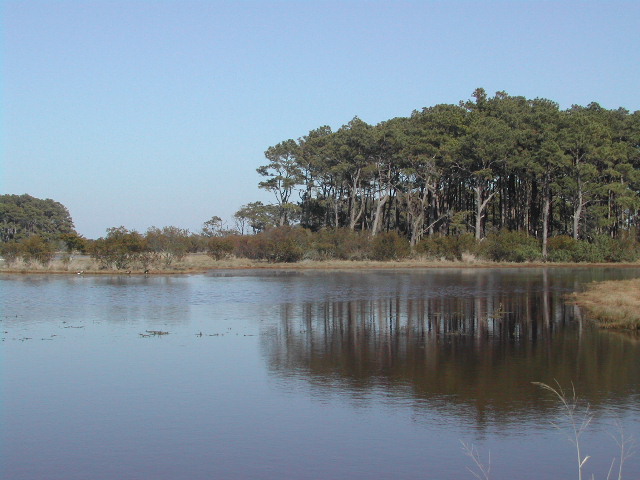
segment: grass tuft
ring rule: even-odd
[[[640,330],[640,279],[611,281],[588,284],[586,291],[574,294],[575,303],[583,309],[587,316],[603,328]]]

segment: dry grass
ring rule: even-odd
[[[220,260],[216,260],[202,253],[188,255],[183,259],[167,265],[158,264],[150,267],[150,274],[185,274],[200,273],[216,269],[275,269],[298,270],[348,270],[393,269],[444,268],[542,268],[588,268],[596,266],[611,266],[611,264],[581,264],[570,263],[564,264],[556,263],[552,264],[535,262],[516,263],[485,261],[468,254],[460,261],[437,260],[422,258],[405,259],[396,261],[350,260],[305,260],[294,263],[271,263],[263,261],[232,257]],[[130,270],[101,269],[97,263],[87,256],[74,256],[66,263],[59,257],[46,266],[35,263],[25,264],[21,259],[9,266],[0,259],[0,273],[42,273],[73,274],[80,272],[87,274],[144,274],[143,268],[134,265]],[[631,264],[615,264],[616,268],[638,267],[638,263]]]
[[[574,294],[575,302],[584,310],[588,317],[604,328],[610,328],[640,330],[640,278],[631,280],[608,281],[590,284],[584,292]]]

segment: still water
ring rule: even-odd
[[[185,277],[71,276],[0,276],[0,479],[474,479],[461,442],[475,446],[494,479],[537,479],[578,478],[573,446],[567,440],[556,401],[532,382],[558,383],[589,403],[594,420],[581,438],[584,454],[589,455],[584,478],[605,478],[612,460],[620,454],[613,436],[621,429],[640,440],[640,338],[628,335],[594,330],[575,307],[565,302],[565,295],[594,280],[640,277],[640,269],[451,269],[317,272],[229,271]],[[640,479],[640,452],[626,461],[624,479]]]

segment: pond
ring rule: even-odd
[[[577,478],[576,458],[557,399],[532,382],[560,385],[570,394],[573,385],[584,407],[588,403],[593,420],[580,438],[583,454],[592,456],[584,466],[584,478],[606,478],[612,459],[620,457],[615,438],[620,432],[640,438],[640,337],[594,329],[565,296],[594,280],[640,277],[640,269],[582,268],[458,269],[331,271],[218,271],[194,276],[0,276],[1,317],[0,322],[0,478],[5,479],[374,479],[473,479],[474,464],[462,447],[462,442],[479,453],[482,464],[491,468],[491,478],[545,479]],[[640,452],[626,460],[623,478],[640,479]]]

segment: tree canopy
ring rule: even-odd
[[[542,240],[545,257],[548,237],[561,235],[590,240],[599,235],[615,237],[638,226],[640,202],[640,112],[631,113],[623,108],[608,110],[595,103],[562,110],[554,101],[539,98],[531,99],[498,91],[492,98],[481,87],[472,94],[473,99],[455,104],[442,104],[414,111],[409,117],[397,117],[372,126],[357,117],[335,131],[323,125],[297,140],[289,139],[268,148],[265,155],[269,163],[257,169],[265,178],[258,186],[273,192],[276,198],[277,225],[296,223],[315,231],[327,228],[344,228],[367,231],[374,236],[384,231],[395,231],[406,236],[414,246],[425,236],[472,233],[478,241],[490,233],[504,229],[523,232]]]
[[[56,201],[49,199],[39,199],[26,194],[22,195],[14,195],[6,194],[0,196],[0,238],[1,242],[19,241],[34,235],[37,235],[48,241],[57,239],[66,234],[76,234],[72,219],[66,207]]]

